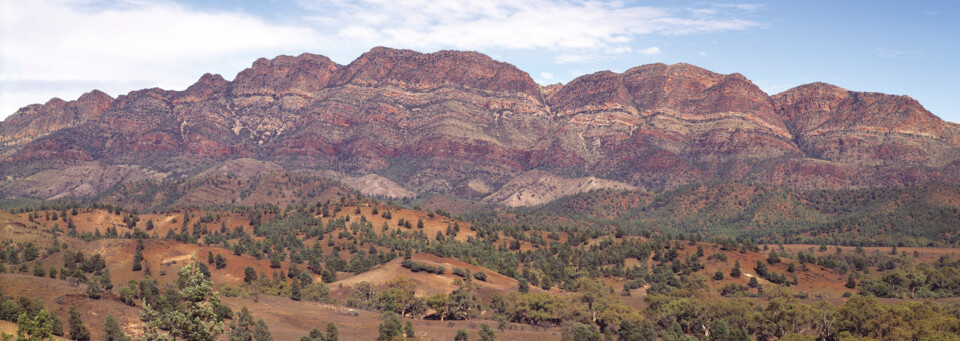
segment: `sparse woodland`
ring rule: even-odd
[[[38,339],[54,335],[83,340],[93,334],[111,339],[271,340],[271,326],[245,307],[231,310],[220,298],[280,297],[286,300],[330,305],[378,314],[380,340],[422,339],[412,321],[478,321],[475,330],[463,330],[463,337],[491,340],[526,329],[569,340],[613,339],[622,340],[957,340],[960,328],[960,257],[947,253],[931,256],[925,246],[954,246],[957,238],[948,225],[957,217],[955,206],[930,204],[928,186],[834,191],[798,191],[760,185],[724,184],[694,185],[655,195],[637,192],[597,191],[568,197],[540,207],[511,209],[495,208],[462,214],[414,209],[418,202],[397,203],[354,195],[309,204],[199,207],[155,207],[146,212],[103,203],[53,202],[10,210],[40,237],[27,241],[7,236],[0,246],[0,276],[30,276],[61,281],[84,290],[86,300],[114,300],[139,311],[143,326],[131,335],[114,320],[95,326],[72,313],[64,324],[51,301],[3,292],[0,319],[16,324],[17,338]],[[111,256],[90,251],[84,246],[111,240],[126,243],[133,265],[119,270],[108,262]],[[175,244],[203,250],[175,267],[153,260],[152,252]],[[331,320],[303,333],[302,340],[337,340],[345,329]],[[364,273],[392,267],[400,274],[379,283],[361,280]],[[173,192],[169,184],[150,191],[142,184],[130,187],[141,193]],[[958,188],[937,184],[943,193],[960,193]],[[93,215],[106,224],[91,224]],[[435,281],[444,287],[426,287]]]

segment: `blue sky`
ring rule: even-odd
[[[443,49],[476,50],[517,66],[542,84],[570,81],[577,76],[603,70],[622,71],[641,64],[686,62],[722,73],[740,72],[771,95],[816,80],[859,91],[874,91],[914,97],[935,114],[949,121],[960,122],[960,57],[960,0],[928,1],[773,1],[769,2],[506,0],[471,1],[379,0],[167,1],[126,0],[26,1],[0,0],[0,119],[10,115],[20,107],[57,97],[70,100],[91,89],[100,89],[114,96],[150,86],[181,91],[207,72],[219,73],[229,80],[257,58],[307,52],[325,55],[343,65],[377,45],[429,52]]]

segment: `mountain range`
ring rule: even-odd
[[[303,173],[335,178],[366,193],[390,196],[410,196],[438,193],[511,205],[535,205],[564,195],[597,188],[637,189],[659,191],[691,183],[722,181],[761,183],[791,187],[836,189],[960,180],[960,125],[943,121],[910,97],[852,91],[824,83],[807,84],[770,96],[741,74],[719,74],[688,64],[651,64],[634,67],[622,73],[604,71],[578,77],[566,84],[539,85],[524,71],[476,52],[444,51],[426,54],[415,51],[376,47],[345,66],[315,54],[259,59],[229,82],[219,75],[206,74],[185,90],[142,89],[114,98],[96,89],[73,101],[55,100],[23,107],[0,124],[0,198],[30,197],[95,196],[122,183],[152,179],[190,178],[220,172],[252,177],[278,171]]]

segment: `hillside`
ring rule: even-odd
[[[588,230],[606,231],[615,230],[634,233],[644,230],[742,238],[771,243],[828,244],[832,245],[935,246],[957,247],[960,243],[956,228],[960,214],[960,188],[957,184],[936,182],[911,185],[839,190],[804,190],[773,185],[719,182],[687,185],[657,193],[630,191],[598,190],[564,197],[542,206],[510,209],[496,208],[481,209],[467,214],[471,219],[489,224],[522,225],[569,231]]]
[[[675,227],[684,221],[736,222],[749,214],[758,222],[777,222],[778,212],[802,212],[825,217],[878,210],[897,213],[904,204],[921,203],[930,207],[956,207],[958,189],[936,183],[924,187],[839,191],[801,191],[765,185],[719,183],[684,187],[662,193],[602,189],[570,196],[536,208],[496,208],[496,214],[473,213],[463,220],[438,212],[422,211],[362,197],[347,197],[308,204],[237,206],[173,207],[146,214],[108,204],[46,203],[0,215],[0,308],[35,314],[44,308],[66,320],[70,306],[82,308],[81,316],[96,337],[103,336],[106,313],[115,316],[124,332],[135,336],[147,332],[140,317],[147,305],[168,310],[188,269],[198,269],[227,307],[219,310],[230,324],[242,319],[236,315],[244,307],[265,323],[275,338],[297,338],[330,321],[340,329],[341,339],[373,339],[391,311],[412,324],[418,337],[448,339],[460,328],[475,336],[485,323],[503,339],[553,340],[570,337],[572,325],[589,334],[624,335],[634,332],[620,323],[627,319],[641,326],[644,333],[665,337],[671,333],[702,336],[725,327],[675,329],[672,324],[705,325],[697,319],[722,319],[743,335],[811,334],[815,313],[846,314],[864,299],[885,314],[918,307],[911,300],[937,298],[941,303],[923,303],[923,307],[940,317],[939,336],[960,328],[960,318],[949,314],[960,295],[958,249],[914,247],[872,248],[760,243],[748,234],[735,239],[721,235],[677,234],[666,219],[659,228],[646,228],[637,212],[649,210],[650,218],[676,216]],[[764,326],[770,314],[798,327],[793,332]],[[842,316],[826,332],[851,331]],[[778,315],[785,309],[796,309],[798,315]],[[914,315],[911,319],[924,322],[930,315]],[[879,297],[888,301],[870,301],[865,296]],[[687,308],[701,315],[684,315]]]
[[[190,179],[200,174],[232,172],[242,177],[283,170],[332,177],[367,194],[400,197],[445,193],[472,200],[500,201],[519,195],[517,185],[549,181],[551,185],[525,186],[523,198],[509,205],[535,205],[566,194],[598,188],[635,188],[656,192],[695,182],[736,181],[783,185],[796,188],[854,188],[960,180],[960,126],[940,120],[910,97],[851,91],[823,83],[806,84],[770,97],[741,74],[719,74],[688,64],[638,66],[621,73],[607,71],[581,76],[564,85],[541,87],[525,72],[476,52],[444,51],[427,54],[378,46],[345,66],[314,53],[258,60],[231,81],[209,73],[183,91],[144,89],[114,98],[95,90],[73,101],[56,100],[24,107],[0,124],[0,197],[56,198],[63,196],[93,197],[119,184],[150,179]]]

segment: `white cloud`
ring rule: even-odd
[[[209,13],[191,10],[172,2],[126,2],[104,6],[99,2],[33,1],[4,1],[0,41],[0,93],[0,118],[29,103],[44,102],[51,97],[60,96],[70,100],[91,89],[78,90],[64,84],[69,83],[95,83],[112,94],[136,89],[128,87],[134,82],[169,88],[184,88],[208,71],[227,70],[239,71],[231,57],[241,56],[248,66],[258,55],[300,45],[315,39],[314,33],[309,29],[269,24],[255,17],[239,13]],[[24,86],[24,82],[45,85]],[[228,79],[235,75],[227,74]]]
[[[541,72],[540,76],[545,80],[549,81],[554,79],[554,75],[552,73],[548,72]]]
[[[660,53],[661,51],[659,47],[654,46],[639,51],[641,54],[646,55],[656,55]]]
[[[364,0],[348,2],[340,0],[305,1],[306,6],[320,13],[315,19],[333,27],[357,26],[353,30],[362,27],[378,32],[382,38],[377,42],[384,45],[423,49],[452,48],[480,50],[494,48],[523,49],[546,49],[550,50],[623,48],[623,44],[634,42],[640,36],[654,33],[671,34],[685,34],[745,29],[757,26],[756,22],[739,19],[717,18],[715,9],[689,10],[624,5],[620,2],[541,0],[527,1],[497,0],[480,1],[464,0],[429,1],[423,0]]]
[[[43,102],[55,96],[70,100],[95,87],[113,95],[145,87],[183,89],[206,72],[221,73],[227,80],[258,58],[306,52],[323,53],[343,64],[375,45],[422,50],[455,49],[487,51],[532,50],[544,53],[557,64],[595,63],[619,55],[637,52],[650,56],[660,52],[658,47],[638,48],[646,35],[677,35],[748,29],[761,26],[757,22],[736,18],[739,13],[755,10],[752,6],[687,8],[667,8],[638,6],[619,1],[543,0],[518,1],[508,0],[357,0],[278,0],[297,3],[297,13],[284,13],[293,24],[274,23],[255,15],[268,16],[272,13],[196,9],[167,0],[54,0],[0,1],[0,120],[25,104]]]
[[[338,32],[338,36],[345,39],[351,40],[358,39],[364,41],[368,41],[375,42],[383,37],[375,30],[371,28],[353,25],[351,25]]]
[[[613,47],[605,49],[604,53],[611,54],[620,54],[632,52],[633,50],[631,47],[627,46],[623,46],[619,47]]]
[[[698,55],[702,57],[706,57],[708,54],[705,52],[701,51],[697,53],[699,54]]]
[[[764,9],[766,6],[763,4],[717,4],[713,7],[722,8],[727,8],[745,11],[751,12],[755,12]]]
[[[915,51],[910,51],[891,49],[885,49],[879,48],[875,49],[875,53],[882,58],[900,58],[900,57],[916,55],[919,54]]]
[[[592,60],[596,58],[596,56],[590,55],[566,54],[561,54],[556,56],[554,60],[556,64],[581,63],[587,62]]]

